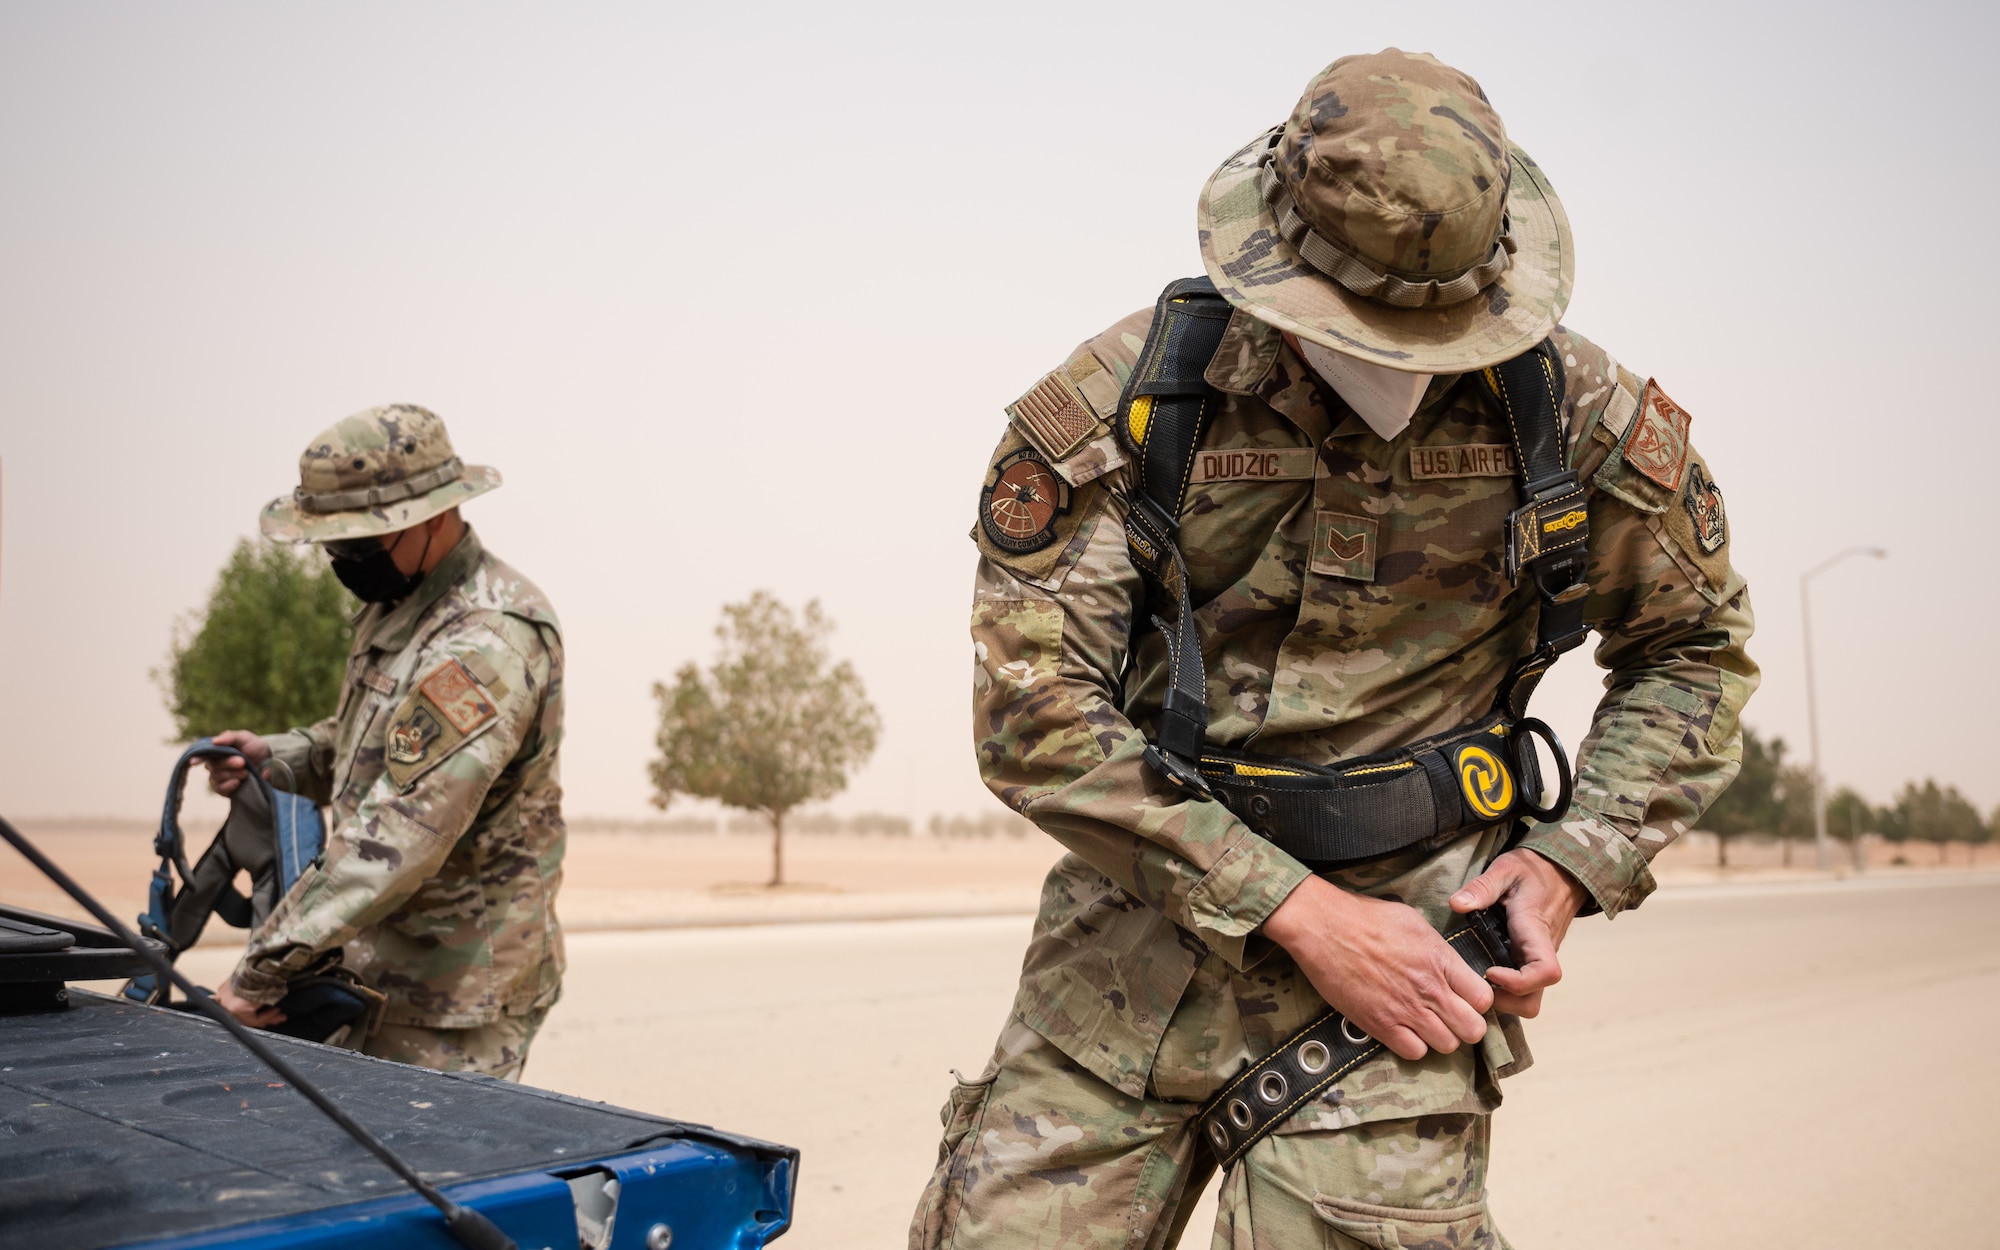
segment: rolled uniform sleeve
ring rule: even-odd
[[[1078,490],[1073,528],[1058,532],[1053,559],[1015,559],[982,540],[972,622],[975,657],[975,741],[982,778],[993,792],[1130,895],[1194,934],[1233,965],[1243,967],[1247,938],[1310,872],[1298,861],[1254,833],[1219,802],[1187,799],[1160,779],[1144,760],[1145,738],[1120,708],[1118,677],[1124,670],[1133,614],[1145,604],[1142,577],[1130,561],[1123,533],[1124,474],[1114,473]]]
[[[1591,480],[1590,594],[1585,619],[1601,636],[1595,658],[1607,671],[1606,690],[1578,756],[1575,800],[1562,822],[1536,825],[1521,843],[1569,871],[1590,893],[1590,909],[1614,915],[1641,902],[1656,887],[1649,865],[1659,851],[1689,829],[1734,777],[1741,763],[1740,710],[1758,684],[1759,672],[1746,650],[1754,622],[1747,587],[1730,562],[1726,520],[1721,520],[1719,488],[1714,491],[1714,516],[1722,527],[1720,544],[1710,552],[1694,527],[1713,480],[1703,459],[1689,447],[1677,489],[1666,488],[1625,462],[1624,449],[1638,423],[1620,441],[1599,427],[1584,462],[1599,461]]]
[[[490,629],[482,627],[441,641],[417,661],[411,687],[388,721],[387,765],[348,817],[333,830],[321,861],[306,871],[253,936],[233,978],[236,991],[251,1002],[272,1003],[284,996],[286,983],[328,951],[396,912],[434,875],[480,813],[490,789],[536,725],[546,673],[531,673],[529,660]],[[427,680],[442,671],[448,678],[442,685]],[[309,738],[310,731],[284,737]]]

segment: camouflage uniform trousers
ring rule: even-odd
[[[506,1015],[489,1024],[467,1028],[440,1028],[384,1023],[368,1038],[361,1050],[372,1056],[446,1072],[471,1071],[510,1081],[521,1080],[531,1043],[548,1013],[546,1006],[520,1015]]]
[[[938,1165],[919,1203],[910,1233],[910,1250],[1155,1250],[1179,1244],[1187,1219],[1216,1166],[1193,1134],[1201,1099],[1129,1098],[1088,1072],[1035,1032],[1015,1023],[1004,1033],[992,1061],[977,1080],[960,1079],[941,1113],[945,1126]],[[1223,1179],[1212,1250],[1298,1250],[1309,1246],[1355,1250],[1504,1250],[1507,1246],[1488,1214],[1485,1189],[1491,1115],[1461,1112],[1367,1122],[1338,1129],[1283,1127],[1254,1147]]]

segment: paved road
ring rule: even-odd
[[[1625,919],[1581,924],[1566,950],[1569,977],[1531,1032],[1538,1065],[1508,1084],[1491,1181],[1497,1218],[1516,1246],[1529,1247],[2000,1245],[1989,1203],[2000,1097],[2000,876],[1666,891]],[[930,1167],[950,1067],[979,1068],[1004,1017],[1027,924],[1025,917],[723,930],[577,934],[568,987],[528,1067],[532,1082],[790,1142],[805,1149],[796,1230],[780,1243],[794,1250],[873,1250],[902,1245],[908,1212]]]

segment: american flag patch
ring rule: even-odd
[[[1047,374],[1037,385],[1007,408],[1008,415],[1050,460],[1064,460],[1087,441],[1098,421],[1064,371]]]

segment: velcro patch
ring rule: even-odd
[[[1225,482],[1310,481],[1315,474],[1316,454],[1313,448],[1220,448],[1198,452],[1189,482],[1196,485]]]
[[[424,761],[430,749],[444,734],[444,728],[429,710],[420,706],[415,708],[404,718],[391,725],[386,737],[386,755],[391,764],[414,765]]]
[[[497,715],[497,709],[487,697],[485,692],[458,660],[447,660],[421,682],[417,689],[461,735],[467,735]]]
[[[1116,410],[1121,388],[1119,382],[1087,349],[1068,362],[1064,368],[1077,390],[1099,418],[1108,420]]]
[[[1313,573],[1371,583],[1375,576],[1378,521],[1374,519],[1322,510],[1315,513],[1315,534],[1309,565]]]
[[[1017,554],[1033,553],[1053,543],[1060,518],[1069,511],[1069,487],[1032,448],[1024,448],[1005,456],[995,464],[982,495],[980,520],[987,539],[1002,550]]]
[[[1727,543],[1726,516],[1721,493],[1698,460],[1690,470],[1687,487],[1680,499],[1689,517],[1693,536],[1704,554],[1713,555]]]
[[[1469,445],[1420,446],[1410,449],[1409,467],[1411,478],[1419,480],[1481,476],[1514,476],[1517,471],[1517,461],[1513,447],[1506,444],[1473,444]]]
[[[1679,489],[1689,454],[1689,414],[1665,395],[1653,381],[1648,380],[1636,419],[1624,444],[1623,459],[1637,471],[1670,491]]]
[[[1065,368],[1046,375],[1037,385],[1007,408],[1008,415],[1038,449],[1051,460],[1063,460],[1088,441],[1098,420],[1088,406]]]

